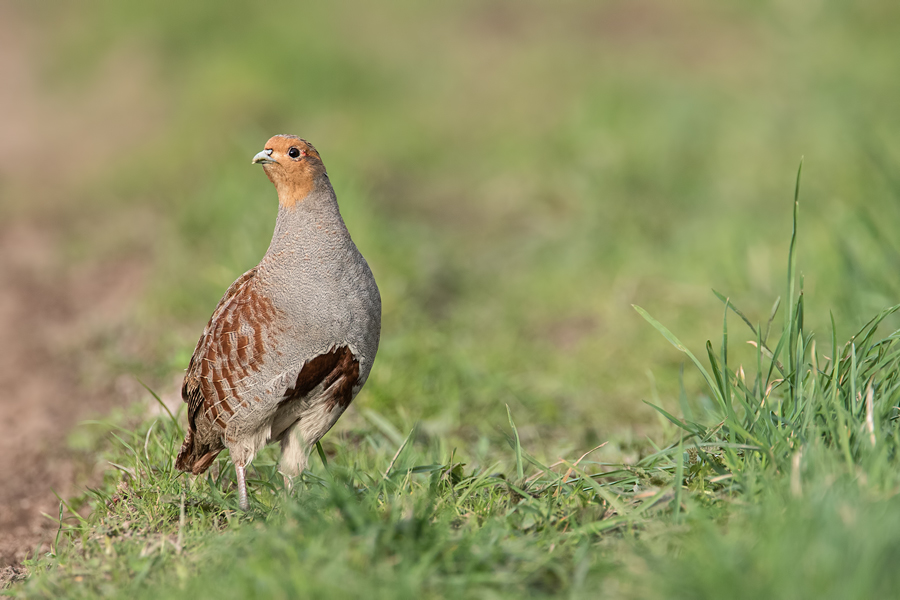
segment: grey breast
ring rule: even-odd
[[[329,197],[307,199],[308,206],[299,206],[293,209],[280,208],[272,243],[258,268],[256,285],[267,292],[278,313],[275,330],[270,337],[265,363],[246,392],[258,399],[261,420],[279,403],[285,390],[292,386],[304,364],[318,356],[340,346],[348,346],[359,363],[359,379],[353,390],[355,395],[368,377],[379,344],[381,311],[380,295],[370,268],[354,244],[340,216],[332,193]]]

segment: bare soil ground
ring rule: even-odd
[[[36,549],[44,549],[56,528],[43,514],[57,515],[59,504],[53,490],[63,497],[72,493],[77,464],[66,450],[67,433],[83,418],[109,410],[120,398],[113,383],[90,386],[82,383],[83,362],[91,357],[78,351],[79,347],[90,346],[100,330],[96,323],[117,321],[140,287],[142,271],[139,265],[116,261],[92,265],[74,272],[61,269],[51,258],[57,252],[51,234],[20,223],[0,230],[0,282],[0,329],[3,333],[5,358],[0,363],[0,456],[4,456],[0,469],[0,567],[18,561]]]
[[[87,384],[86,367],[101,359],[98,340],[119,330],[139,295],[148,262],[133,254],[126,258],[87,252],[91,258],[75,260],[65,254],[66,219],[61,217],[74,192],[120,146],[118,136],[134,134],[151,125],[143,112],[118,109],[141,95],[140,75],[98,77],[98,81],[64,100],[47,92],[38,73],[43,32],[11,3],[0,3],[0,144],[0,428],[0,584],[17,576],[18,567],[10,567],[36,550],[45,550],[57,528],[43,513],[58,515],[59,503],[53,491],[63,496],[73,493],[80,466],[67,449],[67,434],[82,420],[126,401],[112,380]]]

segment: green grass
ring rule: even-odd
[[[642,308],[635,307],[670,343],[689,357],[707,383],[706,394],[683,402],[684,419],[655,407],[671,424],[675,439],[632,464],[610,464],[594,459],[595,449],[551,463],[528,452],[510,409],[502,440],[483,439],[462,449],[413,425],[407,435],[382,416],[369,410],[350,432],[326,438],[325,450],[292,493],[286,492],[271,447],[252,464],[250,512],[237,511],[233,467],[222,457],[208,476],[192,479],[173,470],[174,454],[183,433],[178,419],[171,414],[115,431],[107,453],[113,467],[100,488],[90,492],[92,511],[87,519],[65,512],[52,552],[27,562],[31,579],[8,593],[32,597],[289,597],[305,596],[385,598],[502,597],[721,597],[724,589],[735,598],[783,597],[866,598],[889,595],[900,580],[894,565],[900,554],[900,438],[897,425],[900,390],[900,330],[882,338],[877,330],[900,306],[883,310],[843,344],[833,333],[821,342],[805,325],[806,297],[795,276],[797,199],[781,331],[769,323],[753,325],[725,297],[721,346],[707,344],[704,362]],[[736,370],[729,360],[729,313],[739,315],[756,339],[755,368]]]
[[[719,7],[717,3],[689,2],[682,11],[620,3],[565,2],[565,11],[539,3],[463,2],[450,7],[425,7],[401,1],[378,5],[301,6],[280,1],[266,6],[164,3],[142,8],[95,0],[84,12],[59,1],[28,6],[37,24],[48,32],[42,73],[52,94],[88,94],[111,57],[136,55],[146,62],[148,100],[164,117],[147,135],[120,140],[107,168],[51,204],[55,213],[82,226],[72,233],[85,255],[104,253],[102,241],[116,233],[149,268],[149,281],[136,323],[142,326],[142,349],[109,352],[127,359],[126,370],[161,388],[186,362],[199,328],[230,281],[255,263],[268,244],[275,208],[271,184],[247,161],[273,132],[290,131],[310,138],[325,159],[349,228],[371,265],[384,295],[384,342],[364,401],[390,418],[419,418],[465,429],[504,419],[507,402],[526,422],[547,423],[579,433],[570,450],[629,428],[655,428],[655,415],[634,399],[648,396],[647,367],[653,368],[661,398],[676,398],[679,362],[633,314],[633,302],[681,330],[686,342],[699,346],[715,320],[710,285],[729,290],[737,302],[766,310],[783,273],[781,254],[792,165],[804,154],[811,173],[804,253],[815,260],[805,277],[822,304],[815,327],[828,328],[827,309],[834,309],[843,338],[863,324],[858,319],[892,303],[898,290],[891,273],[892,226],[900,222],[892,167],[899,130],[889,99],[900,93],[893,71],[895,9],[880,6],[845,8],[829,3],[794,12],[780,5]],[[688,388],[702,384],[688,372]]]
[[[539,597],[874,597],[896,588],[897,499],[895,314],[881,311],[897,303],[898,145],[896,58],[900,11],[891,3],[687,1],[674,9],[664,2],[462,2],[439,6],[407,2],[249,5],[171,1],[143,6],[93,0],[76,8],[60,1],[23,5],[44,38],[35,52],[49,96],[89,98],[116,57],[137,57],[149,111],[159,115],[154,130],[120,140],[104,169],[43,201],[68,230],[67,260],[90,262],[124,251],[148,266],[146,286],[124,344],[112,335],[101,359],[168,394],[221,292],[265,251],[274,217],[274,190],[248,160],[274,132],[298,133],[313,141],[325,159],[348,226],[376,275],[385,302],[383,340],[372,376],[349,412],[323,442],[329,467],[316,460],[293,496],[285,497],[271,448],[254,463],[251,513],[236,513],[232,471],[223,456],[212,479],[190,480],[171,471],[179,425],[140,414],[109,424],[121,439],[99,442],[98,457],[119,465],[86,500],[95,510],[83,523],[68,512],[52,555],[29,562],[32,578],[9,593],[26,596],[238,596]],[[792,169],[804,155],[803,227],[790,239]]]

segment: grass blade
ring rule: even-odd
[[[524,478],[524,472],[521,445],[519,435],[515,424],[512,418],[510,409],[507,403],[506,407],[510,426],[511,426],[514,436],[515,443],[514,445],[516,461],[516,465],[517,481],[522,481]]]
[[[317,453],[323,465],[326,470],[328,469],[328,463],[327,458],[323,449],[320,441],[316,441],[316,447]]]
[[[689,349],[685,346],[664,326],[647,313],[644,309],[636,305],[632,305],[634,309],[658,331],[677,349],[687,355],[702,374],[714,396],[723,410],[727,412],[725,405],[725,401],[716,383],[705,368]]]

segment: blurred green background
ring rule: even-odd
[[[266,251],[276,211],[275,191],[251,158],[274,133],[296,133],[315,144],[325,161],[349,229],[373,269],[384,299],[383,341],[372,376],[354,406],[470,440],[504,425],[508,403],[529,447],[565,451],[613,438],[609,452],[626,452],[629,438],[657,430],[657,418],[641,399],[676,405],[680,356],[630,306],[642,306],[698,351],[721,331],[722,306],[709,289],[728,295],[755,321],[763,321],[784,287],[795,175],[802,156],[800,259],[813,324],[826,334],[830,309],[846,337],[878,309],[898,301],[900,113],[900,4],[814,0],[751,2],[576,1],[342,2],[65,2],[13,3],[29,83],[7,108],[30,120],[3,170],[1,219],[36,221],[61,233],[60,252],[72,267],[120,256],[140,265],[140,292],[121,331],[90,352],[113,373],[131,373],[164,391],[172,391],[209,314],[226,287]],[[691,393],[701,390],[699,381],[686,374]]]

